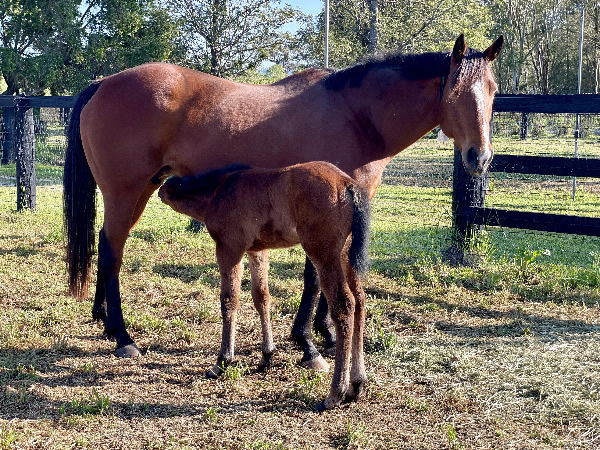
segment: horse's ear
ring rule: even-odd
[[[494,43],[487,49],[484,52],[486,59],[491,62],[492,61],[497,57],[501,50],[503,45],[504,41],[503,35],[500,35]]]
[[[465,41],[464,34],[461,34],[457,39],[454,46],[452,53],[452,57],[454,61],[458,63],[459,62],[461,61],[467,49],[466,43]]]

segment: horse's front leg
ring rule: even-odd
[[[260,317],[263,337],[262,342],[262,358],[258,367],[258,371],[264,371],[270,367],[275,348],[270,317],[270,296],[268,286],[268,272],[269,268],[268,249],[260,252],[248,252],[249,264],[251,274],[252,292],[253,303],[258,312]]]
[[[299,345],[303,352],[303,356],[299,363],[301,367],[325,372],[329,370],[329,365],[323,358],[316,348],[312,340],[311,324],[314,308],[320,293],[320,286],[316,269],[307,256],[304,271],[304,286],[300,304],[292,329],[292,339]],[[324,313],[327,314],[326,308]]]
[[[222,340],[221,349],[215,366],[206,372],[207,378],[216,378],[222,374],[228,365],[232,364],[234,356],[235,338],[236,315],[239,305],[239,299],[241,283],[242,269],[241,255],[237,254],[233,254],[224,247],[217,244],[217,257],[221,280],[221,292],[220,296],[222,321]]]
[[[99,304],[106,307],[105,333],[110,338],[114,338],[117,344],[116,355],[120,357],[137,357],[141,355],[139,349],[131,338],[126,330],[121,306],[121,299],[119,285],[119,272],[121,267],[124,242],[121,246],[119,241],[111,245],[104,227],[100,233],[98,248],[99,267],[98,282],[101,286],[97,288],[94,309]],[[106,301],[99,301],[100,297],[104,297]]]

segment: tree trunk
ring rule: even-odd
[[[368,49],[369,53],[373,54],[377,50],[378,44],[378,32],[377,28],[378,14],[378,0],[369,0],[370,18],[369,43]]]

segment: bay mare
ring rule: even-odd
[[[366,377],[363,350],[363,339],[365,320],[365,295],[358,276],[368,269],[368,254],[370,211],[368,194],[347,175],[330,163],[321,160],[275,169],[256,169],[235,165],[187,177],[171,177],[161,187],[158,194],[162,201],[177,211],[203,222],[215,243],[221,281],[222,344],[216,365],[207,372],[207,376],[217,378],[234,359],[236,313],[239,307],[243,254],[248,254],[252,285],[252,298],[260,317],[263,336],[260,370],[269,367],[275,349],[270,318],[270,299],[268,287],[268,249],[289,247],[300,243],[317,270],[322,290],[325,294],[337,336],[334,371],[329,396],[316,407],[320,410],[336,407],[343,401],[356,400],[364,388]]]
[[[96,185],[101,190],[104,206],[104,216],[98,244],[98,268],[93,317],[103,321],[106,334],[116,340],[116,355],[126,357],[137,356],[141,353],[126,330],[122,312],[119,279],[124,247],[129,232],[138,221],[150,196],[169,175],[184,176],[236,163],[259,167],[282,167],[306,161],[328,160],[348,174],[373,197],[380,183],[383,170],[392,157],[438,125],[460,150],[465,169],[474,176],[487,170],[493,155],[489,140],[489,127],[496,84],[489,63],[497,57],[503,43],[502,35],[483,52],[469,49],[462,34],[457,38],[452,52],[415,55],[393,55],[336,72],[314,68],[288,77],[272,85],[258,86],[238,83],[166,63],[153,63],[135,67],[97,81],[80,93],[69,126],[64,175],[64,217],[70,292],[77,296],[86,296],[95,241]],[[293,333],[302,346],[307,368],[319,353],[311,341],[309,320],[318,292],[314,268],[305,269],[306,285]]]

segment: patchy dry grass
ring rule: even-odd
[[[363,400],[320,415],[313,408],[328,392],[330,375],[304,371],[295,364],[301,353],[288,338],[302,286],[303,253],[297,248],[272,252],[271,289],[273,297],[273,325],[278,351],[273,369],[264,374],[254,372],[260,357],[260,323],[251,303],[248,276],[244,280],[237,343],[237,363],[220,380],[205,380],[203,372],[214,363],[220,344],[219,280],[213,244],[207,235],[187,232],[187,221],[153,198],[144,217],[128,241],[122,273],[122,293],[127,324],[145,357],[135,360],[120,360],[113,356],[114,343],[102,339],[100,326],[90,321],[91,301],[78,301],[66,295],[60,211],[60,189],[48,187],[38,189],[38,213],[14,213],[10,187],[0,190],[0,448],[228,448],[251,449],[326,448],[590,448],[600,446],[600,261],[589,253],[600,252],[597,240],[570,240],[568,246],[580,245],[585,264],[574,264],[554,250],[564,238],[550,235],[541,245],[522,234],[519,251],[492,241],[480,243],[475,267],[453,267],[441,262],[440,253],[448,233],[447,190],[434,187],[417,191],[405,186],[384,186],[374,202],[373,267],[365,280],[368,302],[366,349],[369,387]],[[419,224],[414,202],[418,195],[435,226]],[[541,253],[551,247],[552,255]]]

